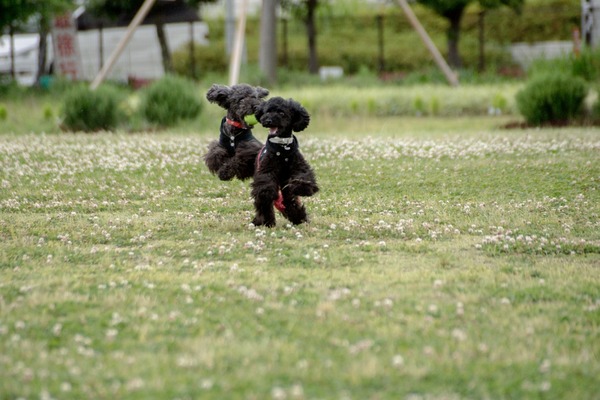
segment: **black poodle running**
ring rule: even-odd
[[[252,128],[256,121],[254,115],[257,108],[264,102],[263,98],[270,94],[268,90],[261,87],[254,87],[247,84],[241,84],[230,86],[213,84],[206,94],[207,99],[212,103],[216,103],[227,111],[227,115],[221,121],[219,140],[214,140],[209,144],[207,153],[204,157],[205,163],[211,173],[215,174],[222,180],[230,180],[235,177],[241,180],[246,179],[254,175],[256,157],[263,144],[252,135]]]
[[[301,132],[308,126],[310,119],[308,112],[297,102],[291,99],[286,100],[280,97],[274,97],[263,103],[256,111],[256,119],[265,127],[269,129],[268,138],[256,161],[256,169],[252,185],[252,192],[256,214],[252,223],[257,226],[264,225],[270,228],[276,224],[274,205],[292,224],[300,224],[309,220],[304,206],[301,201],[300,196],[311,196],[319,191],[313,170],[299,151],[298,141],[292,132]]]

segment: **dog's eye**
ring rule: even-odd
[[[283,111],[279,111],[278,114],[282,116],[285,116],[285,112]]]

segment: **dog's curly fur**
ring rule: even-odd
[[[297,138],[291,133],[303,131],[308,125],[310,121],[310,117],[306,109],[297,102],[291,99],[286,100],[280,97],[275,97],[268,100],[257,109],[255,115],[257,119],[264,127],[269,128],[269,136],[257,159],[257,165],[252,185],[252,193],[256,213],[252,223],[257,226],[264,225],[268,227],[275,226],[276,222],[273,202],[282,197],[283,206],[280,210],[287,219],[294,224],[300,224],[308,221],[306,210],[299,196],[311,196],[319,191],[314,172],[299,150]]]
[[[206,97],[209,102],[214,103],[228,111],[221,123],[219,140],[215,140],[209,143],[207,153],[204,157],[205,163],[211,173],[215,174],[222,180],[230,180],[235,177],[241,180],[246,179],[254,175],[256,157],[263,144],[252,135],[252,127],[243,120],[245,116],[255,114],[256,109],[264,102],[264,98],[270,94],[268,90],[261,87],[254,87],[247,84],[241,84],[229,86],[213,84],[207,92]]]

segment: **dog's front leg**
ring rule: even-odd
[[[268,227],[273,227],[276,223],[273,203],[278,197],[278,185],[274,179],[269,175],[256,175],[252,184],[252,197],[254,198],[255,216],[252,222],[256,226],[264,225]]]
[[[299,174],[292,176],[285,188],[291,195],[307,197],[311,196],[318,192],[319,188],[316,182],[314,175],[310,171],[305,173]]]
[[[283,199],[283,204],[285,208],[284,216],[291,222],[296,225],[308,222],[308,218],[305,207],[302,202],[299,196],[293,195],[285,187],[282,191]]]

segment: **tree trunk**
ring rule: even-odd
[[[307,31],[309,58],[308,63],[309,73],[313,74],[317,74],[319,66],[316,45],[316,36],[315,11],[318,4],[318,0],[307,0],[307,11],[305,23]]]
[[[14,28],[12,23],[9,27],[10,53],[10,73],[12,81],[14,82],[16,78],[15,54]]]
[[[261,71],[265,76],[269,84],[273,85],[276,81],[277,53],[277,43],[276,39],[277,35],[277,26],[276,11],[278,0],[263,0],[263,5],[262,9],[260,33],[259,66]]]
[[[156,31],[161,50],[161,54],[163,66],[165,74],[173,73],[173,68],[172,64],[171,55],[168,45],[168,43],[165,32],[164,27],[164,23],[158,21],[155,26],[156,26]]]
[[[40,78],[46,73],[47,59],[47,37],[50,32],[50,26],[47,16],[42,15],[40,19],[39,26],[39,33],[38,58],[38,65],[35,82],[39,86]]]
[[[464,7],[459,7],[443,15],[449,20],[450,24],[447,32],[448,48],[448,58],[449,64],[453,67],[458,68],[462,68],[462,60],[459,51],[459,46],[460,26],[464,10]]]

